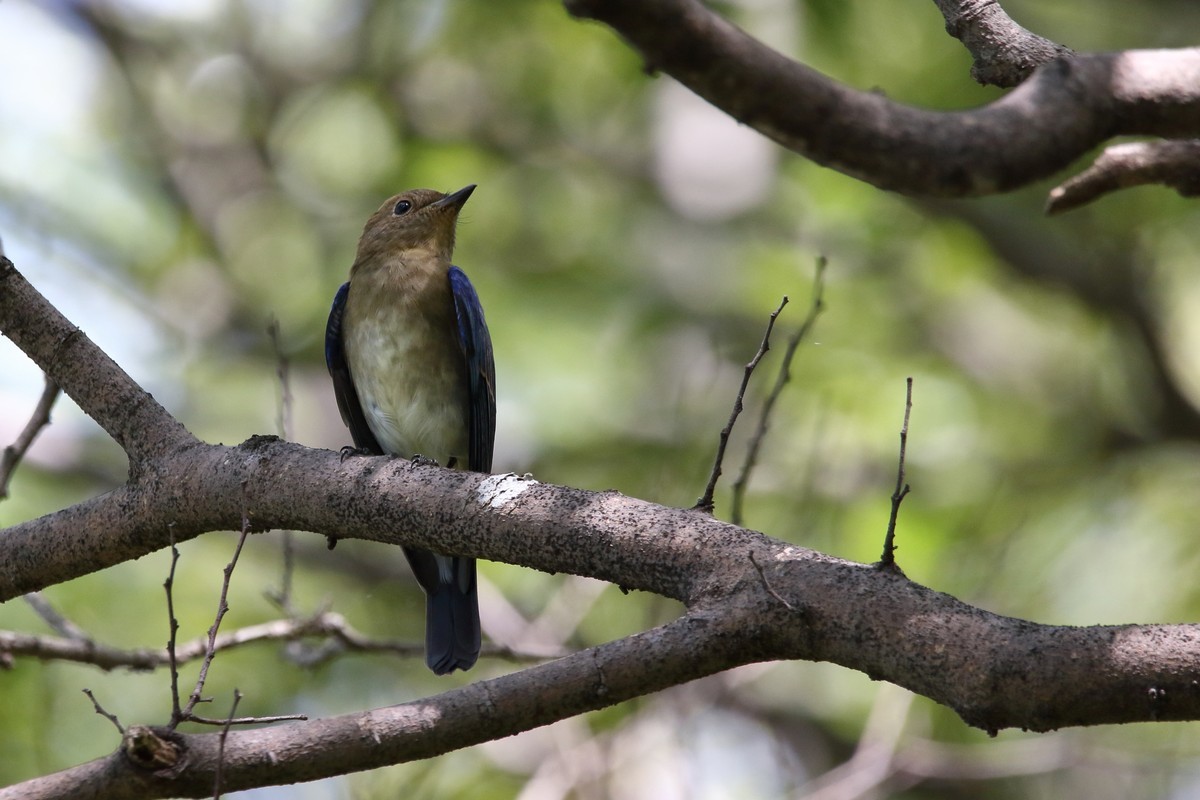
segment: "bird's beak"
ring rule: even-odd
[[[474,183],[448,195],[432,204],[431,207],[436,208],[453,208],[458,209],[462,207],[470,196],[476,187]]]

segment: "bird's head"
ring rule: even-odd
[[[448,195],[431,189],[416,189],[407,191],[390,198],[368,219],[359,242],[355,268],[387,259],[391,255],[407,255],[418,258],[432,258],[449,263],[454,246],[456,222],[461,209],[475,188],[474,183]]]

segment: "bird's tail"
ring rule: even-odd
[[[441,574],[435,586],[426,588],[426,663],[435,674],[442,675],[457,669],[466,670],[475,664],[480,651],[481,635],[474,558],[447,558],[439,556],[449,562],[450,570],[440,570]]]

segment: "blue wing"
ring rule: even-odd
[[[496,422],[495,371],[492,344],[478,295],[464,272],[456,266],[451,266],[448,275],[455,308],[458,331],[458,343],[466,363],[468,383],[468,470],[480,472],[491,472]]]
[[[341,417],[349,429],[356,447],[378,455],[384,453],[369,428],[359,400],[345,355],[342,337],[342,323],[350,285],[348,281],[340,287],[335,296],[327,323],[325,341],[325,352],[327,367],[331,376]]]

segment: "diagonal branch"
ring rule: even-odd
[[[0,458],[0,501],[8,498],[8,486],[14,471],[42,429],[50,423],[50,411],[62,390],[47,376],[42,394],[29,420],[13,444],[5,447]]]
[[[37,363],[52,381],[60,387],[120,445],[130,458],[131,472],[135,472],[145,460],[177,448],[197,443],[195,438],[76,326],[72,324],[22,277],[10,260],[0,255],[0,330]]]
[[[753,658],[753,652],[737,652],[719,615],[692,613],[659,628],[491,680],[481,681],[426,699],[360,713],[257,730],[230,731],[223,743],[221,733],[189,734],[139,727],[128,730],[124,749],[111,756],[1,790],[0,800],[70,798],[86,795],[95,798],[210,797],[220,755],[221,785],[227,793],[272,784],[281,772],[297,783],[426,758],[516,733],[730,668]]]
[[[954,197],[993,194],[1018,188],[1057,172],[1096,145],[1118,134],[1145,134],[1176,138],[1200,136],[1200,48],[1083,55],[1046,64],[1007,96],[976,110],[945,112],[920,109],[894,102],[878,93],[853,90],[765,46],[695,0],[563,0],[571,14],[607,23],[641,54],[650,70],[662,70],[737,120],[811,160],[884,189],[915,195]]]
[[[1104,195],[1124,188],[1152,184],[1159,184],[1171,187],[1184,197],[1200,197],[1200,139],[1182,141],[1137,142],[1115,145],[1106,149],[1090,167],[1051,191],[1046,206],[1047,213],[1056,214],[1082,206]]]
[[[816,262],[813,289],[808,312],[798,328],[789,339],[778,369],[775,382],[763,403],[753,432],[749,440],[743,462],[732,487],[730,521],[737,525],[743,525],[743,506],[750,477],[757,463],[759,453],[766,436],[774,407],[791,377],[790,368],[799,345],[811,331],[824,307],[823,293],[824,287],[824,275],[828,259],[820,255]]]
[[[770,348],[770,337],[776,321],[789,301],[785,295],[775,310],[770,313],[764,334],[758,349],[752,359],[744,365],[742,378],[727,423],[720,432],[713,466],[703,494],[692,508],[711,514],[714,510],[714,495],[717,483],[722,473],[722,467],[727,446],[735,423],[744,409],[744,397],[754,371]]]

